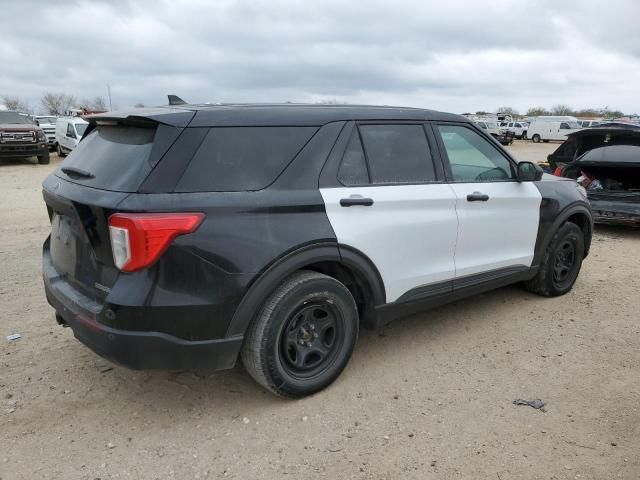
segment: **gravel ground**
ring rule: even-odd
[[[54,155],[50,166],[5,162],[0,164],[0,430],[0,479],[16,479],[263,478],[290,478],[423,479],[640,479],[640,278],[640,230],[598,227],[591,252],[572,293],[554,300],[537,297],[514,285],[392,324],[382,332],[364,331],[349,366],[332,388],[299,402],[278,399],[258,388],[240,366],[230,371],[211,373],[134,372],[107,363],[75,340],[70,330],[57,326],[42,292],[39,249],[50,228],[39,188],[42,179],[60,163]],[[519,159],[543,159],[556,145],[517,142],[510,148]],[[515,398],[542,398],[547,404],[544,411],[511,404]],[[9,343],[4,337],[18,331],[24,337]]]

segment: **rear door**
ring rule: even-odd
[[[515,179],[516,164],[505,155],[500,148],[468,124],[441,123],[434,126],[445,161],[445,169],[456,198],[456,207],[459,223],[458,236],[455,254],[456,281],[473,275],[499,271],[507,272],[514,269],[528,268],[532,263],[539,222],[540,193],[532,182],[519,182]]]
[[[451,290],[455,274],[454,253],[458,224],[455,208],[456,198],[451,188],[445,183],[442,165],[435,161],[430,148],[436,144],[432,132],[422,124],[377,123],[371,124],[350,125],[343,134],[346,145],[343,156],[334,163],[334,170],[322,175],[321,190],[328,216],[341,248],[352,247],[363,253],[375,264],[384,282],[387,302],[393,302],[405,295],[419,294],[421,287],[437,284],[440,292]]]

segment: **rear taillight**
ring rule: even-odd
[[[109,216],[109,229],[113,256],[116,267],[125,272],[130,272],[146,268],[155,262],[164,252],[175,237],[195,231],[204,218],[204,213],[165,213],[123,214],[119,213]]]

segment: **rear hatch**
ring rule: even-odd
[[[135,192],[182,131],[182,123],[187,123],[194,113],[183,111],[189,117],[176,125],[167,125],[152,119],[139,117],[111,118],[90,118],[90,125],[78,147],[69,155],[58,169],[43,182],[43,194],[51,222],[51,234],[44,247],[44,260],[45,276],[62,280],[69,286],[94,300],[104,300],[120,271],[114,266],[109,234],[108,218],[125,198]]]

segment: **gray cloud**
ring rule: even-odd
[[[603,2],[589,1],[421,1],[243,1],[123,1],[77,2],[59,0],[55,2],[8,1],[3,3],[3,31],[0,43],[0,94],[24,96],[35,106],[44,91],[63,91],[84,99],[106,94],[106,84],[110,85],[115,104],[123,109],[136,103],[161,104],[171,92],[191,101],[313,101],[330,98],[351,102],[411,105],[461,112],[511,105],[524,111],[528,106],[567,103],[575,107],[606,106],[628,112],[640,112],[640,94],[635,86],[640,82],[640,32],[634,23],[640,16],[640,3],[635,0]],[[25,7],[30,12],[28,29],[22,21],[6,21],[24,18]]]

